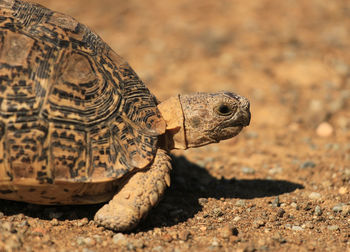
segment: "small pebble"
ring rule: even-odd
[[[287,242],[286,239],[279,233],[277,233],[273,235],[272,238],[274,240],[282,244]]]
[[[134,240],[133,243],[135,248],[140,249],[144,248],[145,246],[144,242],[142,240],[138,239],[136,240]]]
[[[322,208],[321,210],[320,206],[317,205],[315,208],[315,211],[314,212],[316,216],[318,216],[322,215]]]
[[[316,165],[316,163],[312,161],[308,160],[310,161],[307,161],[303,162],[300,166],[301,169],[312,168],[314,168]]]
[[[241,170],[244,174],[254,174],[255,172],[255,170],[253,168],[249,167],[242,167]]]
[[[126,246],[127,244],[127,240],[125,236],[125,235],[122,234],[122,233],[118,233],[114,235],[112,240],[114,244],[118,245],[119,246]]]
[[[181,231],[178,236],[180,240],[187,241],[190,236],[191,233],[187,230],[183,231]]]
[[[347,194],[347,192],[348,192],[346,187],[340,187],[338,192],[340,192],[338,193],[342,195]]]
[[[32,234],[36,236],[43,237],[46,233],[47,231],[43,228],[37,227],[32,230]]]
[[[219,217],[224,215],[224,214],[220,208],[214,208],[211,213],[212,216],[215,217]]]
[[[313,200],[316,200],[321,198],[321,194],[317,192],[312,192],[309,194],[309,198]]]
[[[84,238],[85,237],[77,237],[76,240],[77,245],[81,246],[79,245],[85,245]]]
[[[93,235],[93,237],[97,243],[101,243],[102,241],[102,239],[100,235]]]
[[[54,226],[58,226],[59,224],[58,220],[55,218],[53,218],[50,222],[51,225]]]
[[[157,246],[153,248],[152,251],[155,252],[163,252],[164,250],[165,249],[161,246]]]
[[[235,206],[242,207],[246,206],[245,205],[245,201],[243,200],[237,200],[235,204]]]
[[[335,206],[332,208],[332,210],[334,213],[338,213],[342,212],[343,206],[342,204],[339,204]]]
[[[89,222],[87,218],[82,218],[84,219],[79,220],[77,224],[78,227],[84,226],[88,224],[88,222]]]
[[[318,112],[322,110],[323,108],[323,104],[321,100],[312,99],[309,104],[309,106],[310,110],[314,112]]]
[[[232,220],[235,222],[237,222],[241,220],[241,217],[237,216]]]
[[[253,227],[255,228],[259,228],[263,226],[265,226],[266,222],[262,219],[258,219],[260,218],[256,219],[253,223]]]
[[[330,124],[326,122],[321,122],[323,123],[319,124],[316,130],[316,134],[321,137],[328,137],[332,135],[334,130],[333,131],[333,127]]]
[[[338,225],[331,225],[327,227],[328,230],[335,231],[340,230]]]
[[[84,243],[89,246],[93,246],[96,245],[96,241],[92,238],[88,237],[84,239]]]
[[[203,206],[208,203],[208,199],[206,198],[199,198],[198,201],[201,206]]]
[[[131,251],[136,249],[135,248],[135,247],[133,243],[132,242],[128,242],[126,245],[127,250]]]
[[[170,234],[165,234],[162,236],[162,240],[164,240],[166,242],[170,242],[174,239],[173,238]]]
[[[282,218],[285,213],[285,210],[283,208],[279,208],[276,215],[278,215],[276,216]]]
[[[288,125],[288,129],[293,132],[295,132],[299,130],[300,129],[300,125],[299,124],[294,122],[295,123],[290,123],[292,124]]]
[[[303,226],[308,227],[306,228],[313,229],[314,227],[314,226],[311,221],[306,222]]]
[[[343,216],[347,216],[350,212],[350,205],[344,205],[342,208],[342,214]]]
[[[20,213],[22,214],[17,214],[19,215],[15,216],[17,220],[21,220],[25,219],[25,218],[24,214]]]
[[[28,221],[26,220],[23,221],[18,224],[18,227],[22,228],[25,227],[29,227],[30,225]]]
[[[268,170],[268,172],[270,175],[274,175],[283,173],[283,168],[281,166],[277,165],[274,166],[274,167]]]
[[[280,205],[280,201],[278,196],[277,195],[272,203],[272,206],[275,207],[279,207]]]
[[[302,227],[295,225],[293,225],[292,228],[293,231],[303,231],[304,229]]]
[[[222,238],[228,238],[233,235],[237,236],[238,235],[238,231],[237,228],[236,228],[229,224],[226,225],[219,230],[219,233]]]
[[[215,238],[214,238],[211,243],[211,246],[214,247],[219,247],[220,245],[217,239]]]
[[[294,209],[299,210],[299,205],[298,207],[297,203],[293,202],[289,205],[291,205],[291,207],[296,208]]]
[[[2,229],[5,229],[3,230],[8,231],[12,233],[15,233],[16,231],[12,223],[10,222],[6,222],[8,221],[4,222],[1,224]]]

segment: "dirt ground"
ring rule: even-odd
[[[172,95],[197,91],[234,91],[251,99],[252,123],[236,138],[203,148],[173,152],[172,184],[162,201],[134,231],[126,234],[117,233],[95,226],[92,217],[100,206],[74,206],[48,207],[0,200],[0,251],[143,251],[350,251],[350,1],[346,0],[200,0],[159,1],[155,0],[43,0],[38,2],[51,8],[71,15],[92,28],[116,51],[125,58],[157,97],[162,100]]]

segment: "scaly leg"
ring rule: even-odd
[[[146,217],[151,208],[155,206],[158,203],[166,188],[166,185],[170,186],[170,177],[169,173],[171,169],[170,158],[165,151],[160,149],[157,153],[153,163],[149,168],[135,173],[125,184],[119,192],[105,205],[96,213],[94,219],[97,224],[116,231],[128,231],[136,227],[140,220]]]

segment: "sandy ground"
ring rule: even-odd
[[[179,0],[173,1],[133,0],[129,1],[119,0],[43,0],[38,2],[51,8],[71,15],[92,28],[116,51],[126,58],[154,94],[161,100],[182,92],[232,90],[251,100],[252,118],[251,125],[236,138],[222,143],[184,152],[174,152],[172,183],[163,200],[137,229],[127,234],[115,233],[96,226],[92,220],[94,214],[100,206],[84,206],[46,207],[0,200],[0,251],[107,251],[111,250],[150,251],[350,251],[350,37],[350,0],[217,0]]]

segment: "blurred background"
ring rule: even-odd
[[[221,0],[217,1],[205,0],[200,1],[192,0],[161,1],[151,0],[73,0],[36,0],[40,3],[52,9],[71,15],[94,30],[119,54],[125,58],[157,97],[161,100],[171,95],[196,91],[209,91],[230,90],[246,96],[251,100],[253,116],[252,127],[275,128],[298,130],[302,127],[314,131],[322,121],[330,122],[335,134],[348,131],[350,126],[349,100],[350,96],[349,64],[350,60],[350,2],[346,0],[283,0]]]
[[[34,0],[52,9],[71,15],[92,29],[120,55],[126,59],[159,100],[163,100],[173,95],[199,91],[213,92],[223,90],[235,91],[251,100],[252,124],[235,138],[220,143],[184,152],[176,152],[172,174],[172,185],[167,191],[164,199],[135,234],[125,235],[124,239],[137,238],[141,248],[145,247],[150,251],[163,251],[163,245],[170,251],[267,251],[270,247],[274,251],[349,251],[350,243],[350,6],[350,0],[125,0]],[[72,207],[62,210],[60,222],[49,225],[42,219],[30,219],[31,226],[35,227],[35,220],[48,235],[33,237],[30,232],[26,232],[25,241],[35,246],[41,246],[43,252],[51,239],[60,248],[77,250],[76,236],[99,233],[104,242],[97,242],[97,248],[109,247],[113,237],[114,247],[118,248],[119,237],[102,230],[97,230],[94,225],[76,225],[76,216],[85,215],[81,208]],[[0,219],[2,212],[9,213],[14,209],[27,209],[32,215],[52,219],[50,210],[34,211],[32,206],[15,205],[9,202],[0,204]],[[226,230],[224,224],[233,225],[238,231],[233,235],[232,229]],[[90,207],[85,209],[92,217],[94,211]],[[26,230],[21,223],[18,231]],[[13,220],[11,215],[8,225],[12,225]]]

